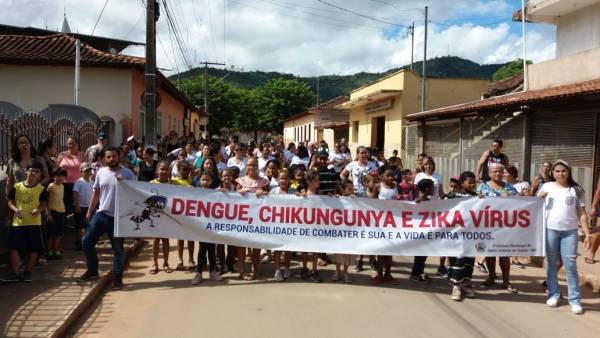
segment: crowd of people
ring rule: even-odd
[[[573,179],[569,164],[560,160],[543,164],[540,173],[531,183],[519,181],[519,172],[502,151],[502,140],[494,140],[489,151],[484,152],[475,171],[466,171],[444,183],[432,157],[420,153],[413,168],[404,164],[395,151],[391,157],[385,158],[383,150],[359,146],[352,155],[344,138],[331,147],[324,141],[285,144],[279,137],[258,142],[239,143],[236,138],[203,140],[179,137],[174,131],[157,148],[143,147],[132,137],[118,147],[108,147],[105,133],[98,133],[98,143],[81,152],[76,138],[69,137],[66,150],[58,153],[51,139],[40,144],[36,153],[28,135],[19,135],[14,141],[7,171],[8,179],[6,192],[9,202],[11,229],[8,242],[12,272],[1,279],[6,282],[32,281],[32,271],[35,265],[48,260],[60,259],[63,248],[61,241],[67,221],[71,218],[77,229],[76,249],[83,250],[88,269],[78,280],[85,281],[99,277],[96,244],[103,234],[107,234],[112,245],[114,288],[123,287],[124,239],[113,237],[116,188],[119,180],[136,180],[160,184],[170,184],[258,196],[282,194],[348,196],[425,203],[430,200],[472,197],[538,196],[546,200],[547,306],[556,307],[561,296],[557,278],[558,269],[563,267],[567,273],[568,300],[574,313],[582,313],[576,258],[579,238],[578,229],[582,230],[587,253],[586,262],[591,263],[600,241],[591,236],[583,189]],[[373,272],[372,284],[397,283],[391,269],[393,257],[352,255],[332,253],[284,252],[238,247],[218,243],[200,242],[197,250],[194,241],[177,240],[177,262],[173,269],[169,263],[170,243],[169,238],[155,238],[152,243],[153,262],[149,274],[187,270],[196,271],[191,283],[195,285],[203,281],[203,272],[208,271],[209,280],[220,281],[226,273],[234,273],[242,280],[253,280],[260,275],[260,262],[273,262],[275,268],[274,279],[281,282],[294,276],[314,282],[323,282],[319,267],[335,263],[335,272],[329,277],[333,281],[352,282],[351,265],[356,273],[362,271],[367,259]],[[471,279],[475,268],[487,274],[483,287],[496,286],[496,257],[439,257],[437,272],[452,284],[451,299],[458,301],[475,296]],[[520,257],[499,257],[502,279],[501,288],[513,293],[519,292],[511,283],[511,266],[526,267]],[[416,283],[430,283],[431,279],[425,272],[426,256],[415,256],[409,278]],[[600,202],[600,184],[594,196],[590,216],[595,220]],[[290,266],[293,259],[299,259],[302,267],[294,274]],[[161,245],[163,265],[159,264]],[[187,247],[187,262],[183,259]]]

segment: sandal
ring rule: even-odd
[[[171,269],[169,265],[165,265],[164,264],[163,269],[166,273],[172,273],[174,270],[172,268]]]
[[[486,273],[487,275],[488,271],[484,264],[482,264],[478,262],[477,263],[476,261],[475,266],[480,272],[485,273]]]
[[[586,258],[588,257],[584,258],[585,263],[590,264],[594,264],[595,262],[595,260],[590,258]]]
[[[506,290],[511,293],[515,293],[514,294],[518,293],[518,290],[511,285],[509,283],[508,285],[504,284],[501,287],[501,288]]]
[[[158,267],[159,266],[153,265],[151,269],[149,270],[149,274],[153,274],[153,275],[158,273],[159,271]]]
[[[251,281],[255,279],[256,278],[254,273],[249,273],[244,276],[244,280],[249,281]]]
[[[177,264],[175,269],[178,271],[183,271],[184,269],[184,265],[183,261],[179,261]]]

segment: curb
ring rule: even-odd
[[[88,310],[91,305],[106,289],[112,279],[112,270],[111,270],[100,278],[100,279],[83,299],[79,303],[73,310],[59,327],[55,331],[51,336],[53,338],[57,338],[64,337],[79,318]],[[132,247],[125,251],[125,256],[124,271],[125,271],[130,260],[138,255],[146,242],[142,239],[138,239]]]

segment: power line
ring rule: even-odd
[[[125,39],[127,39],[129,36],[134,30],[137,26],[141,19],[144,15],[146,13],[142,12],[141,12],[135,23],[134,23],[130,29],[125,35]]]
[[[176,22],[173,14],[172,9],[166,0],[163,0],[163,3],[167,19],[168,26],[170,27],[174,37],[179,50],[180,50],[181,55],[184,62],[189,70],[193,67],[189,57],[189,55],[181,37],[181,32]]]
[[[210,0],[206,0],[207,4],[208,13],[209,25],[209,34],[211,39],[212,45],[212,50],[214,54],[215,56],[216,54],[216,47],[213,29],[212,18],[212,12],[210,2]]]
[[[98,17],[92,30],[91,35],[93,35],[97,26],[97,25],[99,22],[107,5],[109,1],[110,0],[106,0],[104,6],[103,6],[101,11]]]
[[[322,0],[317,0],[320,2],[326,5],[339,9],[339,10],[354,14],[354,15],[372,20],[390,25],[404,28],[408,28],[409,26],[394,23],[374,17],[363,14],[346,9]]]
[[[387,5],[394,8],[398,11],[418,11],[422,13],[423,11],[423,9],[417,8],[410,8],[406,9],[399,7],[392,3],[386,1],[380,0],[369,0],[371,1]]]
[[[336,27],[352,29],[361,30],[375,31],[379,32],[379,29],[365,28],[360,28],[360,25],[348,26],[350,25],[344,25],[321,21],[308,18],[299,16],[295,16],[290,14],[278,13],[282,16],[287,17],[294,18],[310,22],[322,24]],[[243,6],[256,9],[261,10],[261,11],[265,9],[264,7],[258,7],[250,5],[234,0],[228,0],[231,2],[236,3]]]

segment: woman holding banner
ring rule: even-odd
[[[552,165],[552,175],[554,182],[545,183],[537,195],[545,199],[546,217],[547,284],[549,297],[546,303],[549,307],[556,307],[561,295],[557,277],[559,255],[563,263],[567,275],[568,299],[573,314],[582,314],[581,297],[576,261],[577,256],[578,226],[580,225],[585,235],[584,248],[589,248],[590,242],[589,222],[585,209],[584,191],[573,179],[571,175],[571,169],[566,162],[559,160]]]
[[[490,163],[488,169],[490,179],[486,182],[484,182],[478,187],[477,192],[480,195],[487,197],[505,197],[516,196],[519,194],[515,188],[509,183],[503,181],[505,166],[499,163]],[[519,291],[510,284],[510,257],[499,257],[499,263],[503,279],[502,288],[512,293],[516,293]],[[488,277],[486,281],[484,281],[483,286],[490,287],[495,284],[496,274],[496,257],[486,257],[486,263],[488,270]]]

